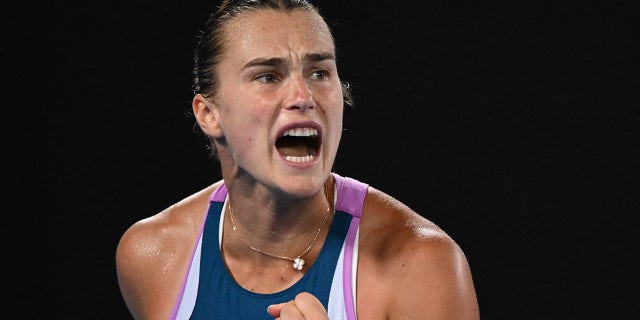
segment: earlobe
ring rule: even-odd
[[[218,111],[214,103],[210,101],[201,94],[196,94],[192,101],[192,107],[193,113],[199,126],[204,133],[212,137],[216,138],[222,136],[222,131],[219,124],[218,119]]]

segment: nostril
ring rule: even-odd
[[[311,101],[298,101],[298,103],[293,103],[289,109],[303,111],[305,111],[309,109],[313,109],[315,106],[315,104]]]

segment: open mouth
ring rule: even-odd
[[[276,141],[276,147],[278,151],[287,161],[296,162],[305,162],[312,161],[318,153],[320,145],[320,139],[318,135],[318,131],[314,128],[306,128],[295,128],[285,131]]]

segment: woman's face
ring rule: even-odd
[[[212,99],[220,130],[218,151],[228,174],[279,189],[286,193],[299,196],[308,196],[317,191],[327,177],[332,167],[341,137],[343,110],[343,96],[336,65],[334,43],[330,32],[321,17],[311,11],[297,10],[288,12],[263,9],[244,13],[232,19],[225,27],[225,49],[217,68],[218,89]]]

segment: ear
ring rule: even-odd
[[[221,127],[219,123],[219,117],[218,110],[213,102],[210,101],[201,94],[196,94],[192,101],[192,110],[198,124],[204,133],[214,138],[220,138],[223,134]]]

